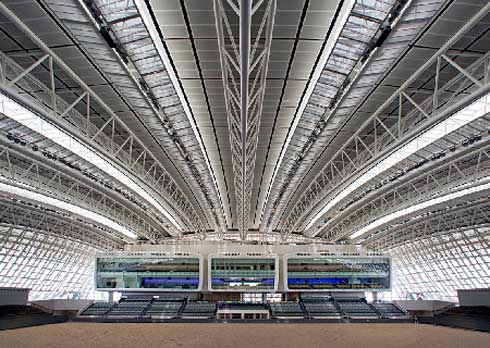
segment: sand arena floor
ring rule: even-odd
[[[476,347],[481,348],[490,347],[490,334],[457,329],[418,324],[298,324],[178,324],[108,324],[86,323],[67,323],[0,331],[0,348],[69,348],[73,347],[92,348],[124,348],[128,347],[145,348],[276,348],[336,348],[345,347],[368,348],[411,348],[420,347],[437,348]]]

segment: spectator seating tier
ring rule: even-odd
[[[308,302],[303,302],[304,307],[309,317],[313,318],[328,319],[340,319],[341,315],[338,311],[333,302],[324,301],[318,302],[306,301]]]
[[[407,317],[407,314],[402,310],[395,305],[391,303],[375,303],[373,305],[383,318],[403,318]]]
[[[115,304],[106,314],[109,316],[126,317],[130,317],[132,318],[141,316],[152,300],[152,298],[148,298],[144,299],[138,298],[134,299],[130,298],[124,298],[119,301],[119,303]]]
[[[211,302],[203,301],[198,301],[196,302],[188,302],[183,309],[181,314],[182,318],[186,318],[190,317],[195,318],[210,318],[214,317],[216,308],[216,304]]]
[[[272,303],[270,306],[273,317],[278,318],[304,318],[305,313],[301,307],[300,303],[295,301],[284,301],[286,302]]]
[[[101,316],[106,314],[111,308],[113,304],[106,302],[94,302],[79,314],[82,316]]]
[[[339,307],[346,317],[354,319],[375,319],[379,318],[379,314],[375,309],[365,302],[361,301],[336,301]]]
[[[184,301],[169,301],[166,299],[155,299],[151,304],[149,308],[148,308],[145,313],[153,318],[174,318],[178,316],[181,309],[184,304]]]

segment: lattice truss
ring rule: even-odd
[[[224,87],[224,91],[232,151],[232,157],[238,229],[242,239],[246,238],[250,217],[250,203],[253,185],[258,135],[266,85],[266,80],[276,5],[276,0],[240,0],[213,0],[217,30]]]
[[[191,110],[185,108],[187,101],[178,93],[161,55],[165,54],[156,47],[161,43],[154,43],[144,18],[133,0],[83,0],[85,11],[77,4],[78,0],[72,0],[73,6],[68,11],[65,4],[49,0],[49,6],[76,38],[80,39],[82,43],[96,60],[106,60],[107,55],[117,56],[121,59],[110,64],[102,64],[101,67],[110,77],[114,70],[119,70],[119,64],[123,67],[113,79],[118,89],[131,96],[126,102],[133,105],[138,116],[144,119],[145,123],[152,133],[156,135],[167,153],[189,178],[197,196],[208,205],[203,210],[214,229],[219,230],[225,227],[223,208],[214,173],[200,139],[200,134],[192,120],[193,116]],[[93,33],[91,39],[87,40],[87,32]],[[77,16],[82,19],[76,21],[72,19]],[[92,21],[84,20],[88,16]],[[201,231],[206,227],[200,225]],[[99,32],[106,41],[101,39]]]
[[[289,235],[287,240],[284,240],[283,235],[278,232],[270,232],[266,234],[259,232],[255,232],[249,231],[246,236],[245,241],[256,242],[260,244],[275,243],[307,244],[316,243],[320,243],[323,241],[319,238],[312,238],[302,235],[293,234]],[[221,240],[230,241],[243,241],[242,237],[239,233],[227,232],[224,236],[219,233],[207,232],[205,240],[210,241],[223,241]],[[183,236],[181,240],[196,240],[191,234],[187,236]]]
[[[163,165],[120,118],[104,103],[103,99],[90,88],[52,51],[31,31],[4,5],[0,4],[0,10],[24,32],[41,51],[37,58],[23,57],[15,62],[0,51],[0,89],[3,94],[17,101],[45,119],[55,124],[98,153],[103,153],[105,157],[128,177],[149,192],[167,209],[183,223],[183,229],[190,231],[202,231],[202,223],[191,203],[166,170]],[[68,90],[59,88],[60,81],[72,87]],[[165,220],[165,216],[160,217]]]
[[[288,232],[308,230],[308,235],[315,236],[322,233],[331,226],[331,220],[336,218],[347,202],[351,203],[368,192],[378,189],[385,184],[407,174],[410,161],[417,168],[430,161],[439,159],[462,139],[472,143],[481,138],[487,127],[486,115],[490,101],[487,94],[490,90],[489,52],[483,55],[463,52],[452,48],[465,39],[465,34],[484,19],[488,13],[490,5],[483,8],[422,66],[366,120],[354,135],[331,158],[303,193],[287,218],[283,229]],[[343,234],[329,231],[325,236],[329,240],[334,240]],[[441,138],[445,138],[446,143],[434,143]],[[439,131],[438,135],[431,132],[432,127]],[[434,125],[443,125],[440,131]],[[450,139],[455,133],[458,140]]]
[[[93,274],[95,254],[98,248],[81,242],[75,239],[62,235],[53,234],[42,231],[13,227],[7,227],[2,224],[0,228],[0,287],[18,287],[31,289],[30,300],[35,300],[57,298],[91,298],[93,294]]]
[[[40,194],[55,198],[95,212],[124,226],[138,234],[154,242],[167,233],[159,225],[155,217],[151,218],[146,211],[124,199],[117,199],[107,193],[107,188],[91,180],[84,179],[80,174],[77,179],[77,175],[62,167],[57,168],[53,162],[46,162],[39,152],[27,147],[7,145],[4,140],[0,138],[0,182],[18,186]],[[89,217],[80,217],[89,221]],[[112,232],[117,236],[117,232]]]
[[[470,228],[452,232],[445,231],[441,234],[418,240],[412,241],[401,246],[390,249],[395,272],[393,284],[393,298],[406,299],[414,299],[418,298],[444,300],[457,302],[457,289],[486,288],[490,285],[490,230],[488,226]]]
[[[354,4],[336,41],[328,55],[324,66],[320,66],[321,71],[302,114],[296,115],[298,122],[289,132],[293,132],[288,146],[282,150],[279,162],[276,166],[262,213],[262,219],[265,229],[270,230],[274,228],[280,219],[294,190],[308,166],[316,159],[322,146],[326,146],[324,138],[329,138],[329,134],[334,127],[349,118],[349,114],[362,99],[366,96],[376,80],[382,75],[383,69],[387,69],[394,61],[397,54],[401,53],[406,45],[411,39],[411,35],[405,32],[403,36],[399,35],[396,44],[389,44],[386,53],[377,52],[376,69],[366,69],[366,62],[386,38],[386,34],[391,33],[391,24],[401,16],[401,10],[407,1],[388,0],[384,1],[375,1],[357,0]],[[412,18],[405,20],[400,26],[414,33],[421,27],[434,6],[439,6],[437,1],[430,6],[426,5],[424,1],[418,1],[420,10],[416,17],[417,21]],[[349,91],[348,102],[343,101]],[[292,227],[287,224],[286,229]]]
[[[124,240],[113,235],[110,230],[97,226],[82,218],[72,216],[72,215],[16,198],[3,198],[0,202],[1,211],[0,216],[0,226],[13,227],[19,229],[27,229],[41,233],[55,234],[68,239],[78,240],[88,245],[101,249],[121,249],[124,244]]]
[[[469,201],[463,200],[455,203],[451,206],[444,207],[412,217],[401,224],[397,224],[369,236],[364,239],[364,246],[376,250],[386,250],[395,247],[400,246],[413,240],[426,238],[433,235],[442,234],[449,231],[455,231],[463,229],[469,229],[488,225],[490,216],[486,211],[489,206],[486,196],[489,192],[483,192],[479,198]]]
[[[390,253],[393,258],[393,267],[395,274],[393,285],[393,297],[405,299],[420,296],[426,299],[438,299],[456,301],[456,289],[487,287],[490,285],[490,216],[488,212],[490,208],[490,202],[487,191],[479,194],[476,198],[454,202],[452,206],[446,206],[415,216],[365,237],[362,243],[366,248]]]
[[[363,237],[358,238],[357,242],[367,242],[370,238],[374,238],[383,233],[393,224],[397,224],[418,215],[433,211],[430,206],[417,209],[419,205],[432,199],[449,195],[473,187],[477,188],[489,182],[490,174],[490,149],[489,145],[490,137],[487,132],[484,138],[480,138],[471,145],[467,144],[452,148],[453,152],[438,156],[437,160],[427,164],[411,173],[409,172],[404,180],[390,183],[381,189],[370,194],[361,201],[361,197],[357,197],[354,201],[346,203],[341,215],[336,219],[337,223],[331,223],[325,233],[327,239],[338,240],[364,227]],[[473,194],[464,195],[465,200],[472,200]],[[376,221],[382,221],[383,223],[369,225]],[[432,209],[438,210],[437,204]]]

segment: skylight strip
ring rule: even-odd
[[[342,190],[339,194],[326,204],[322,210],[318,212],[306,227],[306,230],[310,229],[319,219],[333,207],[357,189],[375,177],[381,174],[420,150],[451,133],[485,115],[490,112],[490,92],[476,101],[457,112],[445,120],[437,124],[408,143],[403,146],[356,179],[355,181]]]
[[[332,32],[322,52],[316,68],[311,79],[310,80],[303,98],[298,109],[292,124],[283,147],[282,148],[279,158],[275,166],[273,174],[264,200],[264,204],[267,203],[272,187],[290,143],[294,135],[296,129],[300,121],[304,111],[317,84],[318,79],[323,71],[330,56],[349,16],[357,0],[350,0],[345,2],[339,15],[339,19],[335,24]],[[262,209],[262,216],[264,212]]]
[[[0,92],[0,112],[13,120],[51,140],[57,144],[68,150],[92,164],[136,193],[160,212],[179,230],[181,230],[180,226],[171,214],[163,208],[161,204],[125,174],[92,150],[71,136],[52,124],[46,121],[37,115]]]
[[[143,0],[133,0],[136,6],[143,22],[163,63],[169,77],[180,101],[194,134],[204,158],[207,167],[217,190],[221,208],[226,216],[228,221],[230,221],[229,210],[225,209],[215,174],[210,162],[199,132],[191,111],[188,105],[172,65],[158,33],[152,20],[151,16],[147,7]]]
[[[137,239],[137,234],[133,232],[124,226],[117,223],[95,212],[88,210],[67,202],[45,195],[37,193],[27,189],[0,182],[0,191],[15,196],[25,198],[25,199],[35,201],[43,205],[51,206],[78,215],[96,222],[120,233],[132,239]]]
[[[432,199],[427,201],[416,204],[404,209],[388,214],[358,230],[348,237],[351,239],[355,239],[385,224],[395,220],[406,215],[414,213],[430,207],[436,205],[450,201],[459,198],[486,190],[490,189],[490,183],[487,183],[476,186],[464,189],[453,193],[438,197]]]

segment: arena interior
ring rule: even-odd
[[[113,347],[239,347],[377,347],[490,347],[490,2],[486,0],[0,0],[0,348]]]

